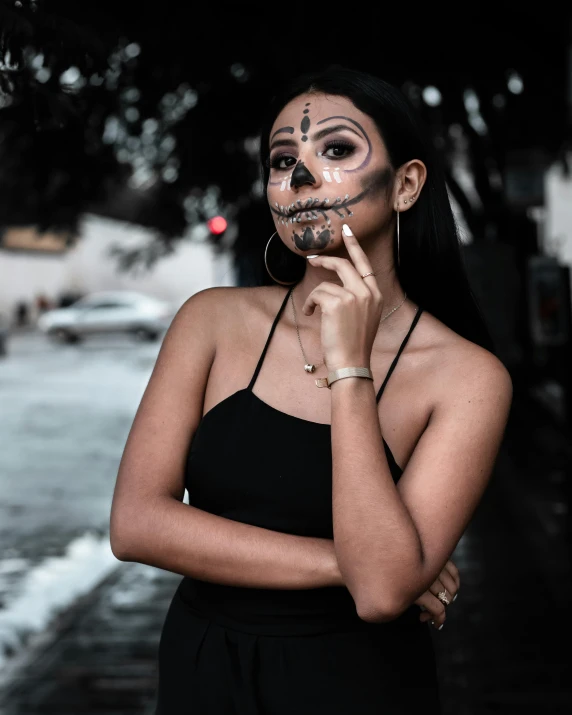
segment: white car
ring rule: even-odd
[[[42,332],[63,342],[77,342],[86,336],[98,333],[129,333],[140,339],[155,340],[167,329],[176,312],[170,304],[139,293],[123,291],[91,293],[68,307],[47,311],[38,320],[38,327]]]

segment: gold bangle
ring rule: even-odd
[[[351,377],[360,377],[372,380],[373,382],[373,374],[369,368],[359,367],[348,367],[335,370],[331,372],[324,378],[315,379],[316,386],[320,388],[325,387],[330,388],[332,383],[340,379]]]

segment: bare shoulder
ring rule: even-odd
[[[216,343],[223,337],[227,338],[231,335],[240,335],[246,326],[252,326],[274,315],[284,295],[284,289],[277,286],[245,287],[222,286],[204,289],[191,296],[180,308],[173,322],[173,329],[180,335],[185,335],[190,331],[202,333],[204,337],[208,337]]]
[[[428,332],[431,336],[432,347],[426,365],[429,372],[439,377],[435,382],[437,401],[444,405],[458,405],[459,400],[484,404],[488,403],[509,408],[512,400],[512,382],[509,372],[501,360],[488,350],[462,337],[431,315],[428,315]]]

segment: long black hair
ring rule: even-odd
[[[385,81],[363,72],[336,66],[297,78],[272,100],[261,133],[260,156],[265,187],[269,177],[269,135],[276,117],[286,104],[301,94],[312,92],[345,97],[374,121],[384,142],[394,171],[413,158],[423,161],[427,168],[427,179],[414,207],[400,215],[400,265],[395,264],[397,275],[404,290],[411,299],[460,335],[494,353],[493,342],[470,286],[462,257],[458,232],[448,196],[444,174],[429,135],[414,108],[400,91]],[[295,271],[304,270],[306,261],[289,251],[292,256],[289,260]]]

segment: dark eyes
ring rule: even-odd
[[[355,151],[355,146],[347,141],[339,140],[332,140],[326,144],[325,148],[321,155],[326,158],[335,159],[345,159],[352,155]],[[296,165],[298,159],[290,154],[284,153],[280,153],[275,155],[270,159],[269,164],[270,168],[277,170],[286,170],[291,168]]]
[[[326,151],[324,151],[323,156],[334,158],[345,158],[354,153],[355,149],[354,145],[348,142],[341,140],[333,140],[326,145]]]
[[[297,163],[297,159],[291,155],[283,154],[280,154],[273,156],[270,162],[270,167],[273,169],[284,170],[293,167]]]

